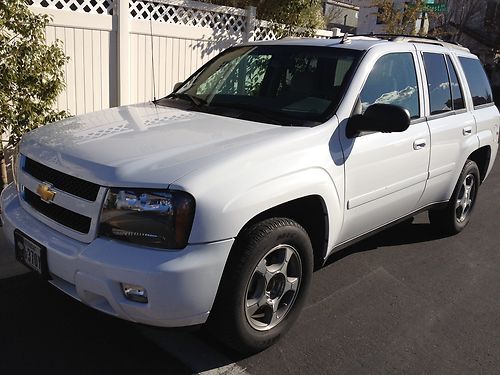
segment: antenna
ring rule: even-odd
[[[349,38],[348,40],[348,35],[349,37],[347,30],[342,37],[341,42],[340,40],[340,44],[349,44],[350,42]]]
[[[153,34],[152,17],[152,13],[150,16],[150,30],[151,50],[151,60],[152,66],[153,94],[153,102],[156,106],[156,96],[155,79],[155,75],[154,56],[154,51]]]

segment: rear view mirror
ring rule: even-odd
[[[173,89],[173,93],[174,92],[183,85],[184,82],[178,82],[174,85]]]
[[[410,120],[410,116],[408,110],[396,105],[388,104],[377,104],[372,105],[367,108],[364,114],[354,115],[348,121],[346,132],[347,137],[351,138],[357,136],[361,132],[365,131],[370,132],[382,132],[386,133],[397,132],[402,132],[409,128]]]

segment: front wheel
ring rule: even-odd
[[[253,225],[243,231],[237,239],[226,266],[214,307],[210,315],[208,326],[214,334],[226,344],[243,353],[251,353],[265,349],[277,340],[290,328],[302,309],[312,276],[313,266],[313,251],[307,232],[295,221],[285,218],[272,218]]]
[[[451,198],[446,207],[440,210],[429,210],[429,218],[432,225],[447,234],[455,234],[463,230],[470,220],[471,214],[474,208],[480,183],[480,179],[479,170],[476,163],[468,159],[460,175]]]

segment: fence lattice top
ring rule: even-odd
[[[237,32],[245,32],[245,19],[244,15],[238,14],[226,13],[205,9],[197,9],[179,4],[174,3],[154,2],[139,0],[131,0],[129,4],[131,19],[150,20],[174,24],[180,24],[189,26],[202,27]]]
[[[34,5],[39,7],[57,9],[64,10],[77,11],[87,13],[103,14],[112,15],[113,13],[113,0],[28,0],[28,5]]]
[[[148,20],[179,25],[207,28],[217,31],[234,32],[248,35],[253,34],[252,40],[276,40],[276,32],[270,22],[260,20],[250,21],[245,9],[221,6],[189,0],[128,0],[129,6],[129,18],[137,20]],[[107,15],[113,15],[113,9],[117,4],[117,0],[28,0],[29,4],[38,7]],[[331,32],[326,32],[330,34],[317,34],[316,37],[325,38],[331,37]]]

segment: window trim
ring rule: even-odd
[[[496,106],[495,102],[493,100],[492,102],[479,105],[475,106],[474,105],[474,109],[481,109],[490,107],[495,106]]]
[[[426,117],[427,121],[436,120],[434,119],[439,119],[452,116],[457,115],[459,111],[462,111],[462,109],[458,111],[451,110],[446,112],[430,115]]]

